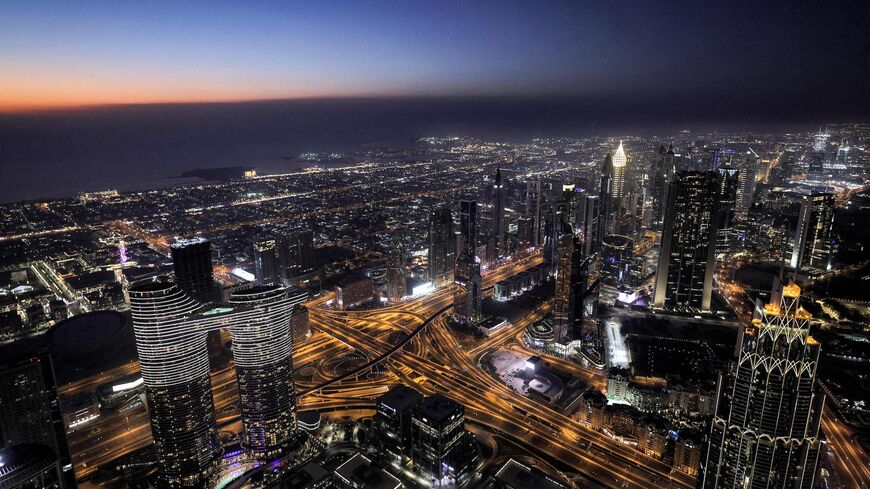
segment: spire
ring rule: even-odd
[[[622,167],[626,166],[627,158],[624,150],[622,141],[620,141],[619,145],[612,159],[612,165],[615,167]]]
[[[497,166],[497,170],[495,178],[496,183],[500,183],[501,182],[500,163],[498,163]]]

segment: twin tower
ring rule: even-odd
[[[169,487],[200,487],[207,481],[221,452],[210,378],[206,336],[208,332],[226,328],[230,332],[239,390],[239,405],[244,429],[242,445],[259,459],[277,458],[295,443],[297,431],[292,356],[291,312],[294,305],[285,288],[278,286],[262,286],[233,293],[228,303],[218,306],[203,304],[193,299],[176,284],[169,282],[153,282],[133,286],[129,292],[137,348],[151,416],[152,432],[156,447],[161,483]]]

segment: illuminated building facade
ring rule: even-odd
[[[261,286],[232,293],[228,304],[216,308],[204,307],[189,296],[177,284],[166,282],[149,282],[130,288],[130,303],[142,375],[151,413],[152,434],[155,441],[161,482],[168,486],[199,487],[212,474],[214,458],[220,453],[205,338],[208,332],[227,328],[233,337],[232,347],[237,373],[243,427],[242,445],[259,458],[276,457],[293,442],[296,429],[295,404],[292,371],[292,339],[291,318],[293,302],[281,286]]]
[[[698,487],[705,489],[731,489],[784,487],[807,489],[814,487],[824,436],[820,428],[824,397],[818,390],[815,381],[819,355],[819,344],[809,334],[810,314],[799,305],[800,287],[793,284],[784,287],[779,303],[765,305],[762,318],[745,329],[742,348],[735,370],[719,401],[712,424]]]
[[[376,412],[372,420],[373,430],[375,434],[375,442],[380,450],[401,464],[411,454],[411,429],[413,413],[423,396],[413,389],[400,384],[392,387],[389,391],[378,398],[376,405]]]
[[[541,226],[542,198],[542,185],[540,179],[527,182],[526,187],[525,212],[526,216],[532,220],[531,226],[532,232],[532,242],[534,246],[539,246],[541,241],[541,236],[540,232]]]
[[[440,287],[453,282],[453,271],[455,259],[455,236],[453,226],[453,218],[449,207],[443,206],[434,210],[430,217],[428,251],[429,277],[434,287]]]
[[[716,233],[716,243],[715,248],[717,254],[724,254],[732,251],[736,234],[734,227],[734,223],[739,183],[739,170],[728,165],[723,165],[718,168],[719,177],[717,182],[718,188],[718,193]]]
[[[468,476],[468,470],[475,464],[476,450],[469,434],[464,427],[464,406],[440,394],[435,394],[421,401],[414,410],[412,421],[412,461],[424,475],[441,482],[451,478],[457,481],[457,486],[461,486],[461,480]]]
[[[497,257],[503,256],[507,253],[505,213],[505,192],[503,185],[500,167],[497,169],[492,194],[492,217],[491,221],[492,229],[492,236],[495,240]]]
[[[715,251],[718,181],[717,172],[681,171],[669,186],[668,199],[654,293],[653,307],[689,307],[706,311],[710,310],[711,302]]]
[[[563,231],[557,246],[557,256],[554,299],[553,301],[554,331],[556,341],[563,342],[569,338],[569,330],[572,326],[574,313],[574,297],[572,293],[572,266],[574,255],[575,240],[567,224],[562,223]]]
[[[790,263],[792,267],[799,268],[807,267],[825,271],[830,270],[832,257],[834,252],[834,244],[832,234],[835,215],[835,202],[833,194],[825,193],[815,193],[803,199],[796,231],[792,257]]]
[[[478,226],[477,221],[477,201],[461,201],[460,206],[461,251],[455,262],[454,281],[459,286],[455,288],[453,316],[461,322],[478,322],[482,317],[482,279],[480,269],[480,264],[476,256],[476,246]]]
[[[596,230],[596,238],[595,242],[599,245],[611,229],[614,218],[611,211],[614,207],[614,186],[612,158],[608,153],[604,163],[600,180],[598,214]]]
[[[617,285],[627,281],[629,268],[630,266],[634,248],[632,239],[621,235],[607,235],[603,241],[600,250],[601,259],[600,270],[602,280],[609,284]]]
[[[315,271],[316,265],[314,254],[314,243],[313,232],[306,230],[291,233],[277,240],[278,252],[278,266],[280,274],[286,285],[292,283],[295,278]]]
[[[0,351],[0,453],[4,458],[0,459],[0,482],[8,483],[10,479],[20,479],[18,484],[3,487],[45,487],[76,488],[76,482],[66,436],[51,358],[47,349],[35,351],[21,351],[17,343],[8,343]],[[27,480],[45,485],[24,485]]]
[[[622,199],[625,194],[625,175],[627,160],[622,141],[621,140],[618,147],[613,155],[611,163],[613,183],[613,190],[612,197],[617,200]]]
[[[253,254],[256,280],[258,285],[267,285],[277,283],[279,277],[277,245],[275,239],[266,239],[257,241],[253,245]]]
[[[171,245],[171,254],[176,284],[192,298],[203,303],[211,302],[214,298],[214,291],[211,243],[205,238],[199,238],[181,239]]]
[[[407,293],[407,284],[404,263],[404,254],[401,244],[397,244],[388,257],[388,261],[386,274],[387,288],[387,297],[391,300],[397,301],[402,299]]]

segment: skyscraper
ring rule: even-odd
[[[259,285],[265,285],[277,283],[279,276],[277,247],[275,239],[264,239],[253,242],[253,252],[256,280]]]
[[[608,235],[604,239],[600,248],[601,260],[600,268],[601,278],[606,284],[618,285],[627,280],[629,268],[634,249],[634,244],[632,239],[626,236],[618,235]]]
[[[211,255],[211,244],[207,239],[200,237],[188,239],[180,239],[171,245],[171,254],[176,284],[191,297],[201,303],[207,303],[214,300],[214,292],[213,273]]]
[[[313,233],[307,230],[290,233],[277,241],[278,251],[279,272],[286,285],[292,283],[294,278],[307,274],[315,270],[315,263]]]
[[[275,457],[293,443],[296,430],[295,403],[292,369],[292,337],[291,318],[294,302],[283,287],[272,285],[237,291],[230,296],[229,307],[203,307],[186,294],[178,285],[166,281],[137,284],[130,289],[130,303],[141,370],[151,413],[152,434],[155,441],[161,483],[169,486],[198,487],[211,475],[214,460],[221,448],[218,442],[206,347],[206,333],[227,327],[232,337],[232,349],[237,372],[243,428],[242,445],[258,458]]]
[[[804,198],[802,204],[796,231],[792,257],[790,263],[792,267],[799,268],[808,267],[820,270],[829,270],[834,249],[832,234],[835,212],[835,204],[834,195],[827,193],[814,193]]]
[[[674,149],[673,144],[669,149],[665,149],[664,143],[659,149],[659,157],[652,165],[652,174],[650,178],[652,185],[652,206],[650,219],[652,227],[656,229],[660,229],[665,218],[665,208],[667,205],[667,197],[669,176],[674,172],[668,172],[668,162],[673,163]]]
[[[453,229],[453,218],[449,207],[445,206],[434,210],[430,217],[429,226],[429,247],[428,251],[429,269],[429,276],[434,287],[439,287],[453,282],[453,273],[455,258],[455,235]]]
[[[422,473],[440,483],[450,477],[454,478],[457,486],[461,486],[476,457],[475,449],[467,432],[464,427],[464,406],[440,394],[436,393],[420,402],[414,409],[411,427],[412,441],[412,460]]]
[[[506,255],[507,251],[505,236],[506,227],[505,218],[505,191],[503,187],[502,178],[500,167],[498,167],[496,173],[493,189],[492,198],[492,217],[491,221],[493,238],[495,238],[496,244],[496,256],[502,256]]]
[[[21,458],[18,463],[32,462],[52,463],[51,469],[44,474],[46,480],[57,481],[62,489],[76,488],[76,483],[60,407],[52,362],[47,349],[32,351],[22,351],[17,343],[8,343],[0,352],[0,453],[11,456],[17,453]],[[18,469],[10,460],[0,459],[0,469],[5,464],[9,466],[0,470],[0,479],[6,476],[6,472]]]
[[[574,258],[574,247],[581,244],[576,242],[574,236],[568,224],[564,222],[559,222],[562,229],[556,248],[557,259],[554,297],[553,304],[553,325],[554,335],[557,342],[563,342],[569,339],[570,329],[573,325],[574,311],[574,294],[572,294],[572,274]]]
[[[601,204],[601,200],[600,196],[594,196],[590,195],[585,197],[585,215],[580,233],[582,237],[585,256],[590,256],[598,251],[599,244],[599,233],[600,219],[602,218],[600,208]]]
[[[814,484],[824,437],[820,427],[824,398],[815,383],[820,344],[808,335],[811,315],[799,305],[800,288],[792,283],[784,287],[779,303],[765,305],[762,318],[745,329],[742,348],[735,370],[717,405],[699,478],[699,487],[703,489],[790,488],[811,489]]]
[[[195,487],[206,481],[213,471],[213,462],[220,450],[209,372],[206,335],[190,327],[184,320],[202,307],[178,285],[167,282],[154,282],[135,285],[128,290],[139,359],[151,417],[152,435],[154,439],[161,483],[168,486]]]
[[[596,235],[595,243],[600,244],[605,236],[610,233],[615,216],[613,215],[614,203],[614,187],[612,158],[609,153],[605,159],[600,180],[598,213]]]
[[[739,170],[738,175],[738,190],[735,213],[738,218],[745,219],[752,205],[757,184],[758,172],[761,162],[757,154],[750,148],[743,165]]]
[[[681,171],[669,186],[668,199],[654,293],[653,307],[690,307],[706,311],[710,310],[712,293],[712,281],[715,262],[714,257],[715,249],[718,181],[717,172]]]
[[[808,156],[809,160],[808,165],[808,177],[813,180],[820,181],[824,175],[824,168],[826,161],[826,154],[827,142],[829,135],[827,131],[820,130],[815,136],[812,150]]]
[[[401,243],[397,243],[395,247],[389,252],[386,275],[387,287],[387,297],[391,300],[399,300],[407,294],[407,285],[404,264],[404,255]]]
[[[462,241],[462,252],[467,255],[474,256],[476,253],[476,249],[478,237],[478,223],[477,202],[472,200],[464,200],[460,202],[460,233]]]
[[[541,242],[541,229],[542,195],[542,187],[540,178],[526,183],[525,215],[532,219],[532,241],[534,246],[540,246]]]
[[[479,261],[476,256],[477,226],[477,201],[461,201],[460,206],[460,233],[462,244],[460,254],[457,258],[454,271],[454,280],[457,285],[454,296],[454,317],[463,322],[476,322],[482,318],[482,281]]]
[[[735,230],[733,226],[735,215],[737,198],[737,194],[739,186],[739,172],[740,171],[726,164],[719,167],[718,190],[717,216],[716,231],[717,235],[716,242],[716,253],[723,254],[732,251],[733,242],[735,239]]]
[[[613,187],[612,197],[617,200],[622,199],[625,194],[625,175],[627,160],[622,141],[621,140],[618,147],[613,155],[611,165],[612,169]]]

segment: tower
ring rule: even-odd
[[[554,324],[553,322],[554,335],[557,342],[563,342],[569,339],[570,331],[573,326],[574,310],[574,294],[572,294],[572,273],[574,257],[574,249],[577,244],[568,224],[560,221],[561,231],[556,250],[557,259],[556,268],[555,288],[553,306]]]
[[[809,321],[812,316],[799,305],[800,288],[792,283],[784,287],[779,302],[765,305],[762,317],[745,328],[742,347],[736,367],[719,400],[711,426],[706,453],[702,458],[702,470],[698,480],[700,489],[789,488],[811,489],[814,484],[824,437],[820,427],[824,398],[815,383],[820,344],[809,335]]]
[[[253,242],[253,252],[256,280],[258,285],[266,285],[278,282],[278,259],[276,241],[273,239],[264,239]]]
[[[403,249],[401,243],[397,243],[388,258],[388,263],[386,275],[387,285],[387,295],[390,300],[399,300],[407,294],[407,286],[405,274]]]
[[[532,241],[534,246],[541,246],[541,217],[542,195],[541,193],[542,187],[540,179],[527,182],[526,187],[526,191],[525,212],[526,216],[532,219]]]
[[[655,285],[653,307],[689,307],[709,311],[711,305],[715,244],[718,201],[717,172],[681,171],[669,186],[667,207]]]
[[[430,217],[429,226],[429,246],[428,250],[429,276],[433,286],[439,287],[453,282],[453,271],[455,259],[455,236],[453,228],[453,218],[449,207],[443,206],[434,210]]]
[[[460,322],[476,322],[481,319],[482,295],[482,280],[480,270],[480,263],[476,256],[477,226],[477,201],[460,201],[460,232],[462,245],[460,253],[456,260],[454,272],[454,280],[458,286],[455,291],[454,300],[454,315]]]
[[[804,198],[802,204],[796,231],[792,257],[790,263],[792,267],[799,268],[808,267],[820,270],[829,270],[834,249],[834,244],[832,238],[832,232],[835,215],[835,204],[834,195],[827,193],[815,193]]]
[[[506,255],[507,251],[505,236],[506,225],[504,216],[505,206],[505,192],[503,188],[502,177],[500,167],[498,167],[496,173],[492,196],[492,217],[491,221],[493,234],[497,247],[496,256],[502,256]]]
[[[3,487],[58,487],[62,489],[76,489],[76,482],[60,405],[51,357],[47,348],[23,350],[19,342],[11,342],[0,349],[0,454],[5,456],[16,454],[23,456],[17,460],[0,457],[0,481],[11,484]],[[39,485],[26,485],[23,480],[16,480],[16,470],[29,465],[31,475],[35,464],[42,464],[42,476],[34,479]]]
[[[614,218],[612,211],[614,204],[614,184],[612,158],[609,153],[605,159],[600,180],[598,214],[596,236],[595,242],[600,244],[605,236],[610,233]]]
[[[152,435],[155,441],[159,477],[163,485],[175,487],[200,487],[213,472],[213,462],[220,452],[206,345],[206,334],[225,328],[230,331],[240,397],[239,407],[244,431],[241,444],[257,458],[274,458],[294,444],[296,432],[295,400],[292,361],[292,313],[295,303],[284,288],[276,285],[262,286],[234,292],[230,297],[228,307],[203,307],[172,282],[149,282],[135,285],[129,291],[135,338],[151,416]]]
[[[292,279],[311,272],[315,270],[315,266],[313,232],[306,230],[291,233],[283,237],[278,240],[278,258],[279,272],[286,285],[294,281]]]
[[[207,239],[200,237],[188,239],[180,239],[171,245],[171,254],[176,282],[180,288],[197,301],[204,303],[212,302],[214,298],[213,271],[211,257],[211,244]]]
[[[625,175],[627,160],[622,141],[620,141],[619,145],[612,158],[613,197],[616,200],[622,199],[625,194]]]
[[[733,225],[735,215],[737,198],[737,193],[739,185],[739,171],[727,164],[718,167],[718,202],[716,231],[717,235],[716,242],[716,254],[723,254],[732,251],[732,247],[735,236],[735,231]]]
[[[808,177],[813,180],[820,181],[824,175],[824,167],[826,160],[826,151],[829,134],[825,131],[821,129],[814,137],[814,141],[812,150],[809,154],[808,173]]]

